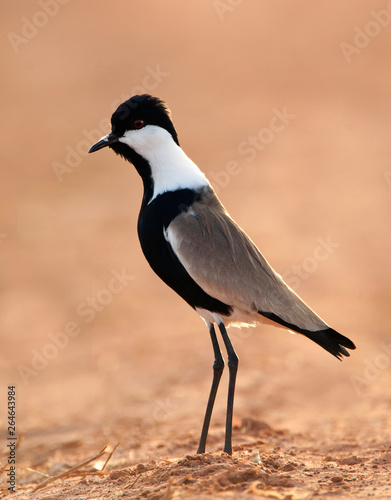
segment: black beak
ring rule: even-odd
[[[90,148],[88,152],[88,153],[92,153],[110,145],[116,142],[118,142],[118,137],[111,133],[104,137]]]

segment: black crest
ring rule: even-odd
[[[146,94],[141,95],[135,95],[120,105],[111,117],[112,131],[117,137],[121,137],[126,131],[133,128],[132,124],[136,120],[143,120],[146,125],[157,125],[167,130],[172,136],[175,142],[179,145],[177,133],[171,119],[171,114],[169,109],[164,101],[156,97]]]

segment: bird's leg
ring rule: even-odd
[[[229,378],[228,396],[227,405],[226,425],[225,442],[224,451],[230,455],[232,455],[232,430],[233,410],[236,376],[238,368],[239,359],[235,352],[223,323],[219,323],[219,327],[227,352],[228,356]]]
[[[210,334],[213,346],[214,354],[215,358],[213,366],[213,379],[209,397],[205,414],[199,445],[197,452],[198,454],[205,453],[206,442],[211,418],[213,408],[219,384],[224,368],[224,363],[219,346],[213,324],[208,324]]]

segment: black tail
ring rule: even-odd
[[[327,328],[323,330],[311,331],[304,329],[302,329],[292,324],[287,322],[276,315],[277,314],[272,313],[257,311],[262,315],[291,330],[304,335],[322,347],[337,358],[342,360],[343,356],[350,356],[349,352],[344,348],[346,347],[352,350],[356,348],[355,344],[349,339],[331,328]]]
[[[343,356],[349,357],[350,353],[344,348],[353,349],[357,348],[351,340],[344,336],[340,334],[332,328],[312,332],[307,330],[303,330],[299,332],[303,334],[322,347],[337,358],[341,360]]]

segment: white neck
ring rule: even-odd
[[[153,195],[149,203],[155,199],[158,195],[170,191],[175,191],[181,189],[198,189],[205,186],[209,186],[209,183],[205,176],[196,165],[175,142],[169,132],[162,128],[154,125],[147,125],[143,129],[127,131],[119,141],[128,145],[133,149],[149,163],[151,169],[154,186],[154,190]]]

